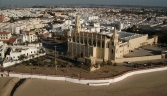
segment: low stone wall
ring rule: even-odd
[[[136,74],[140,74],[152,72],[161,71],[167,70],[167,67],[161,67],[159,68],[146,69],[140,70],[136,70],[129,72],[123,74],[113,78],[108,78],[98,79],[100,80],[96,79],[92,79],[80,78],[75,78],[67,76],[62,76],[52,75],[48,75],[34,74],[30,74],[14,73],[9,73],[10,78],[11,77],[26,78],[36,78],[41,79],[54,80],[58,80],[72,82],[74,83],[85,84],[92,86],[96,86],[109,85],[109,84],[117,82],[122,80],[128,77]]]
[[[144,61],[151,60],[162,59],[162,56],[160,55],[156,55],[152,56],[148,56],[138,57],[124,58],[120,58],[115,60],[116,63],[121,63],[127,61],[133,62],[138,61]]]

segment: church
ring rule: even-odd
[[[75,29],[71,34],[71,35],[68,39],[68,52],[69,52],[74,56],[88,57],[91,56],[95,58],[105,60],[105,61],[109,60],[113,61],[118,58],[124,58],[124,55],[129,53],[133,51],[134,49],[139,48],[146,45],[150,45],[157,44],[158,38],[159,37],[155,36],[151,38],[149,38],[147,34],[140,34],[125,32],[118,32],[115,28],[113,31],[109,32],[101,33],[97,33],[85,32],[81,31],[81,28],[79,16],[76,16],[76,21]]]

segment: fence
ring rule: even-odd
[[[83,78],[75,78],[67,76],[50,75],[36,74],[32,74],[14,73],[10,72],[9,75],[11,77],[26,78],[36,78],[41,79],[54,80],[58,80],[71,82],[76,83],[83,84],[87,84],[91,86],[96,86],[109,85],[109,84],[117,82],[122,80],[128,77],[136,74],[140,74],[152,72],[161,71],[167,70],[167,67],[162,67],[158,68],[148,69],[139,70],[131,71],[118,76],[113,78],[105,78],[101,79],[97,80],[99,79],[94,79],[94,80]]]

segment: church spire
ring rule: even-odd
[[[114,28],[114,31],[112,37],[111,38],[113,43],[114,41],[114,46],[117,42],[118,44],[118,36],[116,28]]]
[[[114,30],[113,36],[115,37],[118,37],[117,31],[115,27]]]

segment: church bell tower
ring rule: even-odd
[[[75,18],[75,32],[79,33],[81,30],[80,18],[81,17],[77,15]]]
[[[109,56],[109,60],[115,60],[116,56],[117,56],[119,47],[118,36],[116,29],[114,29],[114,32],[110,40],[109,49],[110,50],[109,53],[110,51]]]

